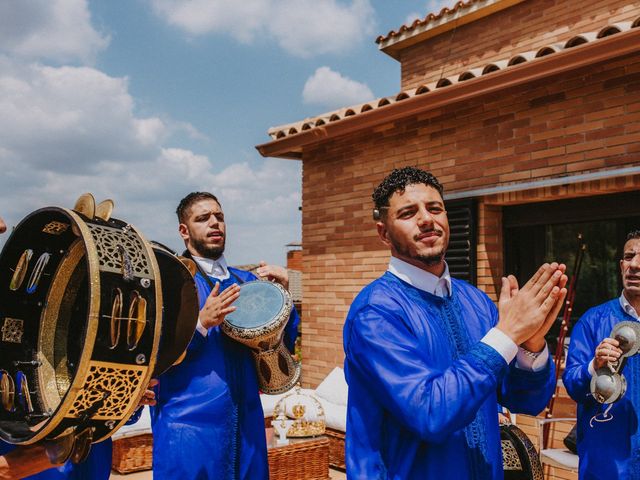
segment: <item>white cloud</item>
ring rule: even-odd
[[[115,78],[88,67],[52,67],[39,64],[25,64],[0,56],[0,136],[0,190],[3,198],[0,213],[9,225],[14,225],[29,212],[47,205],[71,207],[80,194],[91,191],[99,202],[106,197],[116,201],[115,217],[131,222],[146,236],[178,249],[182,248],[176,229],[175,208],[181,197],[193,190],[212,190],[223,202],[232,230],[228,248],[230,262],[252,263],[260,260],[255,252],[272,252],[267,261],[284,263],[284,244],[300,239],[298,207],[301,201],[299,164],[274,160],[239,163],[222,169],[205,156],[185,149],[166,147],[172,128],[190,130],[187,124],[177,122],[173,125],[156,117],[144,118],[135,115],[135,103],[129,92],[127,78]],[[272,231],[269,236],[262,235],[264,231]]]
[[[79,60],[86,63],[91,63],[97,53],[108,45],[109,38],[95,30],[91,23],[88,6],[86,0],[21,0],[23,1],[0,2],[0,51],[14,55],[31,58],[44,58],[62,62]]]
[[[113,77],[95,68],[84,66],[109,41],[92,27],[86,2],[78,0],[25,0],[0,4],[0,161],[0,214],[11,228],[30,212],[48,205],[71,207],[81,193],[92,192],[98,202],[111,197],[116,203],[114,216],[134,224],[147,238],[157,240],[176,249],[182,248],[174,212],[178,201],[192,190],[210,190],[219,195],[224,204],[231,230],[227,256],[232,263],[254,263],[258,252],[269,252],[266,261],[284,263],[284,244],[300,238],[300,165],[296,162],[258,160],[224,167],[207,156],[168,145],[174,132],[186,133],[193,139],[208,140],[189,123],[159,116],[139,115],[126,77]],[[0,236],[0,248],[8,236]]]
[[[101,163],[115,160],[133,162],[157,153],[159,144],[167,135],[167,126],[158,118],[139,118],[134,115],[134,101],[128,92],[127,78],[114,78],[90,67],[52,67],[39,64],[22,64],[6,57],[0,57],[0,110],[3,114],[0,118],[0,143],[4,151],[0,158],[22,163],[35,169],[74,172],[98,171]]]
[[[331,109],[366,102],[374,99],[374,95],[367,85],[344,76],[339,73],[332,70],[328,66],[324,66],[317,69],[313,75],[307,79],[302,93],[304,103],[309,104],[322,105],[323,107]]]
[[[305,57],[328,53],[341,53],[349,50],[364,39],[373,35],[375,25],[374,10],[369,0],[351,0],[346,4],[337,0],[169,0],[150,0],[155,12],[166,21],[192,35],[214,33],[230,35],[241,42],[248,43],[265,36],[273,38],[282,49],[296,56]]]

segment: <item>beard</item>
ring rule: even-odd
[[[190,243],[192,247],[201,257],[216,260],[224,253],[226,238],[224,239],[221,246],[212,246],[208,245],[203,241],[190,238]]]
[[[419,262],[426,266],[431,267],[438,265],[443,261],[446,253],[446,246],[442,247],[440,251],[433,252],[427,255],[423,254],[411,253],[409,247],[399,242],[390,233],[389,237],[394,249],[401,255]]]

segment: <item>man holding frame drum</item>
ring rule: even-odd
[[[213,194],[206,192],[193,192],[183,198],[177,208],[180,234],[186,245],[185,256],[192,257],[199,268],[195,278],[200,300],[200,313],[197,329],[182,362],[161,376],[157,394],[158,405],[152,410],[152,425],[154,437],[154,476],[159,479],[180,478],[199,478],[268,480],[267,450],[256,368],[249,348],[225,335],[220,328],[227,315],[236,310],[234,303],[241,294],[240,284],[259,279],[254,274],[227,266],[224,254],[227,233],[224,215],[220,202]],[[261,264],[257,271],[260,278],[276,281],[286,288],[289,284],[286,268]],[[289,351],[293,350],[299,319],[294,309],[284,330],[284,342]]]

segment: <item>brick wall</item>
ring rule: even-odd
[[[634,20],[640,16],[639,3],[626,0],[528,0],[512,7],[410,47],[401,53],[402,90],[412,90],[423,84],[434,82],[444,77],[457,76],[469,69],[481,67],[498,60],[507,60],[516,54],[538,49],[559,42],[565,42],[576,34],[599,30],[607,24]]]
[[[302,250],[289,250],[287,253],[287,268],[294,270],[302,271],[303,266],[302,259]]]
[[[453,105],[345,137],[327,141],[303,153],[303,277],[304,289],[303,334],[304,382],[306,386],[316,386],[333,367],[343,363],[342,328],[350,303],[360,289],[384,271],[388,261],[388,252],[377,237],[371,215],[371,191],[392,168],[413,165],[431,170],[444,184],[447,192],[487,187],[521,181],[531,181],[640,164],[640,53],[512,89],[462,104]],[[494,298],[503,266],[501,236],[501,205],[627,190],[638,187],[638,178],[630,177],[486,197],[479,201],[478,285]]]

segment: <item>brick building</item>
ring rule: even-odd
[[[495,299],[500,276],[512,271],[521,279],[528,278],[535,265],[553,257],[570,265],[574,256],[576,232],[584,233],[589,251],[575,306],[578,314],[588,306],[619,294],[617,259],[624,232],[640,222],[640,3],[626,0],[468,0],[377,38],[378,48],[401,63],[401,93],[269,130],[271,141],[257,147],[262,155],[303,161],[303,278],[304,300],[303,331],[304,380],[314,386],[335,366],[343,363],[342,328],[349,304],[360,289],[387,269],[388,251],[378,240],[371,217],[371,191],[392,168],[413,165],[432,171],[445,186],[445,197],[455,240],[446,256],[454,273],[473,282]]]

